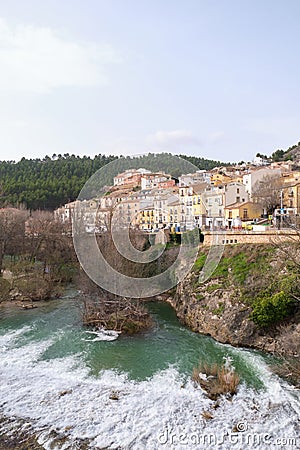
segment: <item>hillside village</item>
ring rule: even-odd
[[[252,163],[218,167],[211,170],[198,170],[193,173],[183,174],[177,178],[161,171],[152,172],[143,168],[126,170],[114,176],[114,185],[106,188],[105,195],[98,198],[87,198],[81,201],[77,200],[55,210],[56,219],[66,224],[71,224],[78,211],[84,216],[85,229],[89,232],[102,232],[108,229],[112,220],[120,227],[130,227],[148,232],[156,232],[162,229],[168,229],[173,232],[181,232],[199,228],[203,230],[237,230],[260,231],[267,230],[271,227],[281,228],[296,224],[300,213],[300,172],[296,161],[285,161],[271,162],[258,155]]]

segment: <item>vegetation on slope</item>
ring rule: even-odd
[[[28,159],[22,158],[20,162],[6,161],[0,162],[0,207],[8,205],[17,206],[21,204],[28,209],[47,209],[52,210],[64,204],[77,198],[86,181],[98,170],[112,161],[117,160],[113,167],[108,166],[103,175],[103,185],[112,185],[114,176],[126,169],[143,167],[154,171],[165,170],[177,178],[182,172],[174,164],[174,157],[167,153],[157,158],[155,154],[150,154],[139,157],[122,157],[98,155],[93,158],[86,156],[81,157],[69,154],[48,156],[42,159]],[[209,160],[199,157],[191,157],[180,155],[183,159],[199,168],[208,170],[221,165],[220,161]],[[190,170],[191,166],[187,163],[187,174]]]
[[[207,293],[215,289],[226,289],[234,287],[233,293],[239,301],[251,306],[252,310],[251,318],[259,327],[264,328],[276,325],[282,322],[294,312],[299,303],[297,299],[300,294],[298,268],[290,264],[287,266],[284,261],[280,258],[280,250],[273,245],[253,245],[250,250],[249,245],[227,246],[225,252],[220,262],[215,271],[211,276],[210,281],[217,280],[217,283],[208,286]],[[206,255],[203,251],[199,256],[194,265],[194,271],[199,272],[204,265],[206,259]],[[222,312],[222,304],[219,311]]]

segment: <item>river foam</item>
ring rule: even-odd
[[[28,326],[16,332],[11,332],[0,337],[0,374],[1,380],[0,393],[1,413],[7,417],[23,419],[32,426],[45,448],[49,448],[54,434],[66,437],[65,443],[55,448],[77,449],[79,440],[87,440],[91,448],[147,450],[164,449],[220,449],[224,450],[241,449],[296,449],[295,440],[282,445],[284,439],[296,439],[300,434],[299,392],[269,372],[262,359],[257,355],[245,352],[243,356],[260,371],[266,387],[258,392],[243,385],[231,401],[223,397],[217,405],[206,397],[205,393],[183,377],[174,366],[159,372],[149,379],[139,382],[128,379],[126,374],[108,370],[102,371],[98,377],[91,377],[80,354],[68,357],[45,360],[43,354],[56,338],[18,345],[18,338],[28,331]],[[205,417],[208,411],[213,418]]]

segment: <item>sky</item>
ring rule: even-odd
[[[46,155],[61,154],[89,155],[102,154],[130,155],[164,151],[226,161],[251,161],[257,152],[269,155],[278,148],[286,149],[300,140],[300,45],[299,32],[300,0],[42,0],[0,0],[0,160],[17,160],[23,158],[42,158]]]

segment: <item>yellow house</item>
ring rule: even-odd
[[[255,203],[248,201],[250,202],[235,203],[224,208],[225,218],[229,225],[233,219],[240,219],[243,221],[247,221],[255,219],[260,218],[263,213],[263,210],[261,206]]]
[[[196,217],[203,215],[206,215],[207,211],[207,209],[203,201],[202,196],[201,194],[196,194],[194,193],[193,197],[192,195],[193,203],[193,216]]]
[[[148,207],[143,210],[141,210],[138,214],[138,218],[139,228],[143,230],[151,230],[155,228],[154,215],[154,208],[152,207]]]
[[[216,185],[228,183],[232,181],[232,177],[229,176],[222,173],[213,173],[211,177],[211,184],[216,186]]]

